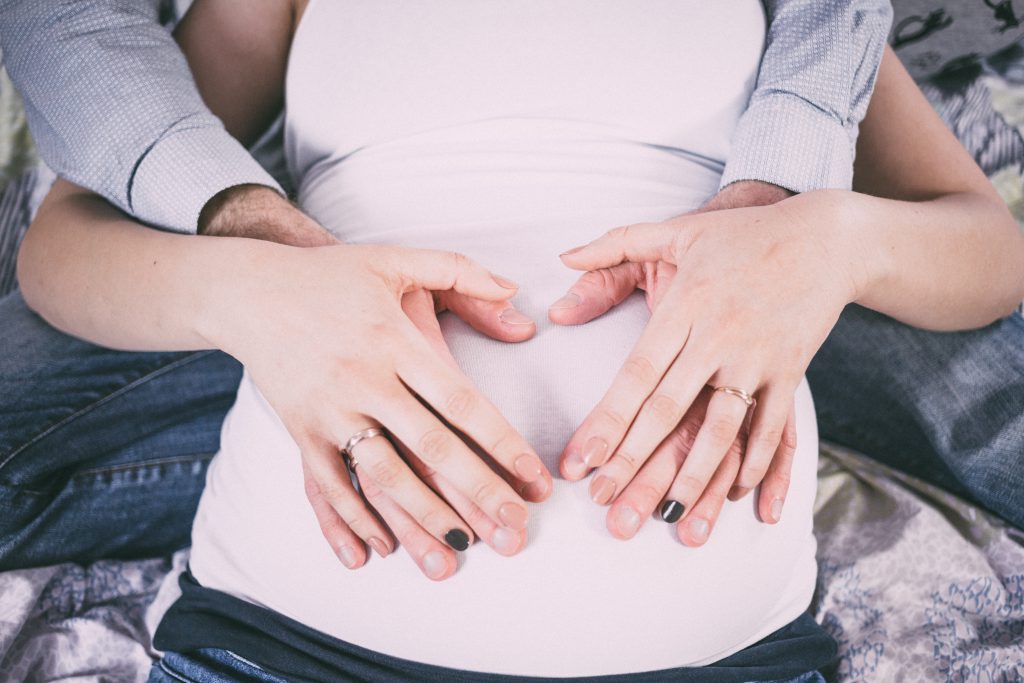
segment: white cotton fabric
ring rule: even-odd
[[[302,207],[348,242],[399,244],[461,251],[521,285],[515,304],[538,322],[536,338],[514,346],[487,339],[451,315],[442,315],[442,331],[461,369],[531,443],[553,472],[568,437],[602,396],[649,318],[639,294],[586,326],[560,327],[547,322],[546,309],[578,276],[561,265],[557,254],[621,224],[662,219],[693,209],[716,191],[731,133],[754,84],[765,31],[764,11],[756,0],[654,0],[464,1],[405,3],[371,0],[314,0],[302,20],[290,58],[287,93],[287,151]],[[285,429],[246,374],[224,430],[195,522],[191,568],[201,584],[258,603],[346,641],[396,657],[461,669],[538,676],[617,674],[710,663],[743,648],[793,620],[808,606],[815,583],[815,542],[811,530],[817,451],[816,417],[806,383],[797,394],[799,446],[783,521],[772,527],[756,520],[753,496],[725,506],[710,541],[701,550],[683,547],[666,524],[652,520],[629,543],[613,539],[605,528],[605,510],[589,501],[586,484],[557,481],[550,501],[532,506],[528,546],[514,558],[501,557],[480,542],[466,551],[456,576],[439,583],[428,581],[403,551],[349,572],[324,541],[303,492],[299,452]]]

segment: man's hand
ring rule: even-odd
[[[630,481],[616,482],[609,494],[609,479],[600,480],[600,472],[591,485],[592,496],[600,503],[614,502],[607,516],[607,525],[612,534],[620,538],[631,538],[657,508],[665,521],[676,522],[685,513],[685,522],[679,525],[678,536],[686,545],[701,545],[707,540],[726,497],[735,500],[742,498],[761,478],[748,467],[742,480],[737,480],[751,424],[746,421],[698,500],[687,510],[663,500],[691,449],[703,423],[712,390],[705,388],[699,394],[676,427],[651,455]],[[553,322],[561,324],[582,324],[602,314],[622,301],[637,289],[642,289],[653,312],[676,275],[676,265],[663,259],[649,262],[627,262],[585,273],[562,300],[550,309],[549,315]],[[797,438],[791,412],[763,480],[758,508],[761,518],[770,524],[778,521],[786,493]],[[760,181],[742,181],[725,187],[693,214],[736,208],[769,205],[792,196],[791,191]],[[571,480],[582,479],[593,467],[603,463],[601,454],[587,451],[584,443],[580,449],[568,449],[561,468],[563,476]]]

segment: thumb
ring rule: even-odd
[[[490,301],[505,301],[516,293],[517,285],[507,279],[494,275],[467,256],[461,253],[422,249],[398,249],[395,265],[401,276],[403,293],[412,289],[421,288],[436,291],[452,290],[473,297]]]
[[[576,325],[586,323],[598,317],[623,301],[644,282],[644,269],[641,263],[625,263],[608,268],[589,271],[583,274],[561,299],[552,304],[548,311],[549,319],[556,324],[565,325]]]
[[[446,292],[441,295],[442,301],[448,309],[476,330],[496,340],[507,342],[521,342],[532,337],[536,331],[536,325],[531,319],[516,309],[509,301],[489,301],[470,297],[457,292]]]
[[[609,231],[602,236],[588,244],[570,250],[560,255],[564,264],[573,269],[580,270],[596,270],[613,266],[625,262],[637,262],[664,261],[675,263],[675,240],[680,231],[680,227],[674,223],[661,222],[659,223],[642,223],[619,227]]]

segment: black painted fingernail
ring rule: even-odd
[[[666,500],[662,505],[660,509],[660,514],[663,520],[668,523],[674,523],[679,520],[686,508],[679,502],[674,500]]]
[[[445,534],[445,540],[449,546],[458,551],[465,551],[469,545],[469,537],[463,530],[455,528]]]

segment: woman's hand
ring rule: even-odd
[[[343,561],[354,568],[366,561],[361,539],[385,555],[393,546],[390,534],[353,486],[339,450],[355,432],[382,424],[392,437],[366,439],[355,450],[356,472],[371,503],[405,543],[427,577],[444,579],[456,569],[454,549],[465,549],[475,529],[502,553],[510,554],[522,547],[528,513],[518,490],[534,501],[550,494],[550,475],[528,444],[421,331],[427,310],[437,326],[434,304],[464,310],[477,327],[489,327],[489,317],[468,314],[477,309],[507,308],[515,287],[458,254],[377,246],[335,246],[303,249],[277,247],[261,268],[262,278],[241,280],[227,300],[234,302],[216,311],[209,321],[209,338],[244,362],[259,387],[299,445],[308,474],[307,489],[324,532]],[[466,444],[462,435],[478,445],[505,476],[499,476]],[[424,482],[421,476],[452,500],[470,526]],[[497,315],[489,334],[500,335],[504,328]],[[411,467],[398,453],[409,454]]]
[[[856,297],[861,273],[845,230],[831,228],[841,209],[834,193],[813,193],[767,207],[682,216],[663,222],[618,228],[590,244],[561,256],[570,268],[600,272],[591,279],[614,277],[645,289],[653,310],[651,321],[607,394],[575,433],[563,453],[562,469],[568,478],[581,478],[589,467],[600,467],[591,484],[591,496],[602,505],[617,500],[608,516],[609,529],[622,538],[659,503],[666,520],[685,519],[678,532],[684,543],[700,544],[710,531],[725,492],[733,485],[730,469],[739,471],[730,497],[738,498],[760,482],[771,465],[771,486],[763,486],[758,509],[763,520],[776,521],[782,509],[795,439],[791,419],[793,395],[814,352],[824,340],[844,306]],[[573,288],[585,317],[595,316],[633,291],[627,286],[594,288],[613,297],[589,302],[580,282]],[[752,413],[742,399],[705,386],[736,386],[758,397]],[[750,420],[745,456],[740,466],[735,443],[746,420]],[[666,495],[661,485],[675,465],[679,469]],[[555,322],[571,322],[565,308],[550,312]],[[687,437],[687,423],[694,432],[690,453],[681,459]]]

